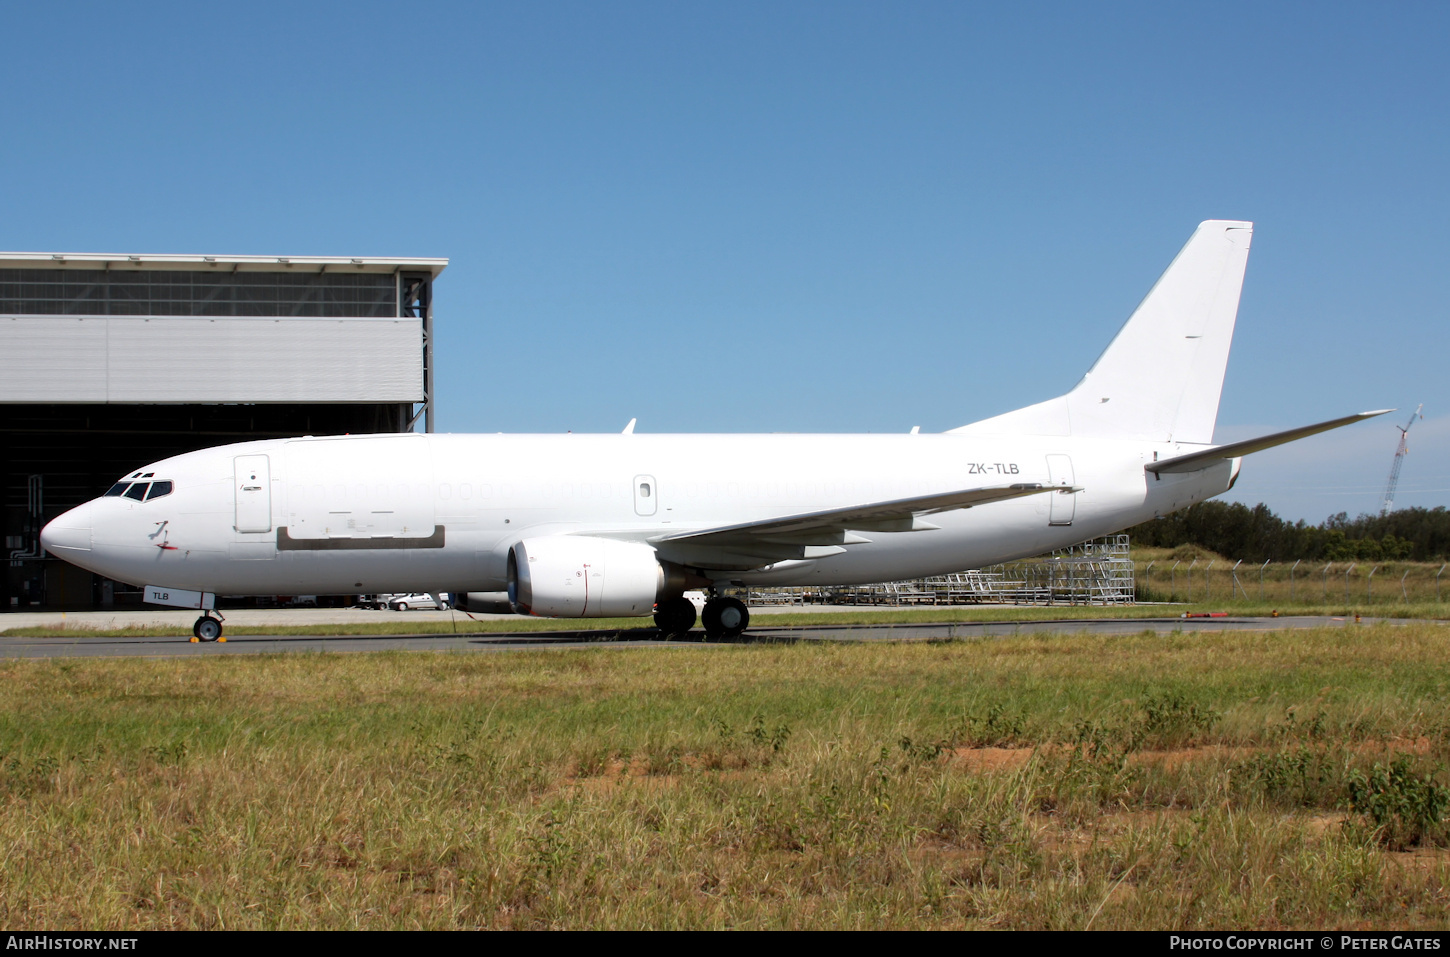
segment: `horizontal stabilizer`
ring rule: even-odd
[[[1361,413],[1269,435],[1230,444],[1150,463],[1144,466],[1147,471],[1162,474],[1183,473],[1197,471],[1211,466],[1222,460],[1231,459],[1291,442],[1305,437],[1351,424],[1392,411],[1387,409]]]
[[[797,540],[802,544],[823,544],[820,533],[831,532],[844,533],[848,530],[902,531],[929,530],[938,527],[919,520],[920,516],[1052,491],[1070,491],[1074,489],[1028,483],[1005,486],[977,488],[799,514],[734,525],[670,534],[651,540],[656,543],[684,543],[701,545],[746,546],[755,543],[781,544]]]

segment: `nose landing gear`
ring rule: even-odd
[[[192,642],[226,642],[223,632],[221,615],[213,619],[210,611],[205,611],[203,616],[197,619],[193,626],[193,635]]]

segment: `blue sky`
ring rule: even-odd
[[[1219,422],[1219,439],[1239,438],[1371,408],[1401,406],[1403,413],[1250,458],[1232,497],[1307,520],[1377,509],[1402,420],[1423,401],[1397,503],[1435,506],[1450,501],[1450,399],[1444,386],[1450,249],[1449,6],[1425,4],[530,3],[350,4],[27,4],[7,8],[7,56],[0,60],[0,248],[16,250],[445,256],[453,261],[437,288],[440,425],[445,431],[610,431],[636,416],[645,431],[935,431],[1060,394],[1076,382],[1201,219],[1246,218],[1258,223]]]

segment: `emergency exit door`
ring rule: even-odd
[[[234,463],[234,477],[236,520],[235,528],[239,532],[269,532],[272,526],[271,512],[269,456],[264,455],[235,456]]]
[[[636,475],[633,488],[635,511],[639,516],[655,516],[658,506],[658,487],[655,478],[650,475]]]
[[[1072,525],[1074,517],[1077,493],[1051,492],[1046,494],[1050,501],[1050,509],[1049,524],[1056,526]],[[1050,485],[1069,488],[1075,485],[1073,465],[1070,456],[1063,454],[1048,454],[1047,459]]]

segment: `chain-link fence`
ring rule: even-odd
[[[1251,562],[1198,559],[1164,559],[1135,563],[1138,600],[1174,602],[1242,602],[1285,605],[1322,604],[1346,604],[1350,605],[1439,602],[1450,598],[1450,575],[1446,575],[1447,563],[1381,562]]]

